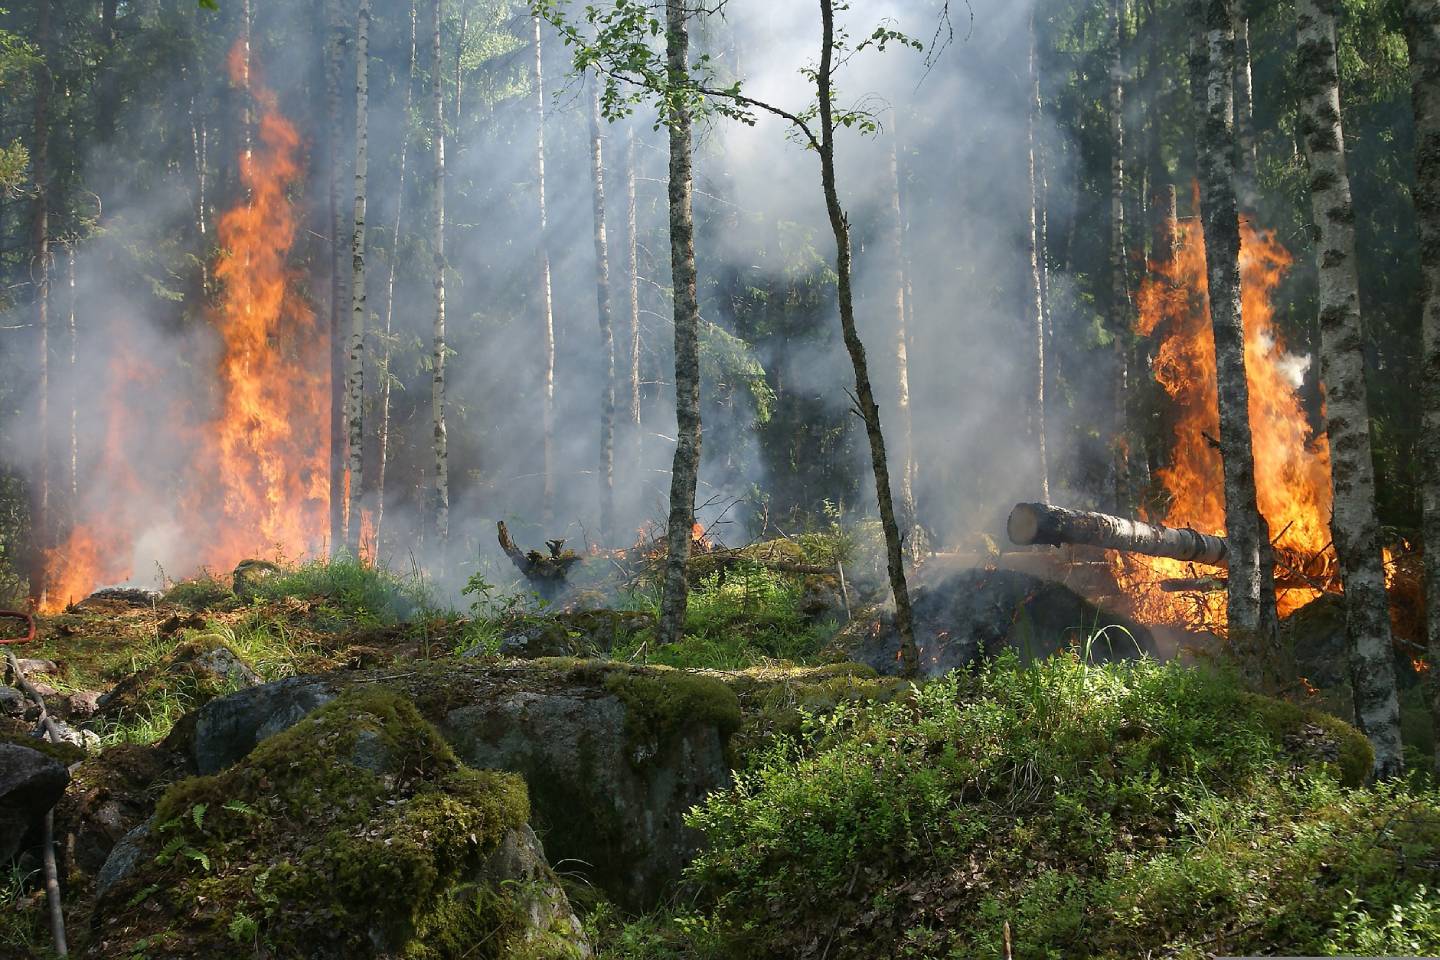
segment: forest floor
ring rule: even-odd
[[[428,919],[414,921],[406,956],[580,956],[585,952],[628,960],[741,957],[1199,957],[1240,954],[1440,954],[1440,796],[1418,772],[1409,784],[1365,785],[1369,747],[1356,731],[1325,713],[1247,693],[1222,669],[1140,661],[1094,665],[1066,652],[1028,665],[1004,652],[987,665],[914,684],[879,678],[867,668],[841,665],[833,642],[841,618],[826,583],[748,563],[698,578],[683,643],[657,650],[651,635],[655,599],[647,586],[611,593],[606,611],[537,606],[474,581],[466,614],[440,609],[421,585],[345,560],[300,566],[242,582],[209,578],[181,583],[147,603],[95,597],[41,622],[40,639],[16,652],[56,667],[33,677],[56,715],[87,734],[92,757],[77,766],[60,820],[78,819],[75,795],[96,796],[97,770],[109,776],[192,735],[196,712],[215,697],[296,676],[380,689],[422,706],[411,738],[434,738],[422,679],[465,677],[468,685],[585,685],[586,699],[616,693],[629,711],[622,737],[633,741],[635,710],[654,726],[726,717],[738,701],[739,720],[719,720],[730,784],[699,795],[685,822],[703,841],[664,895],[635,907],[569,870],[557,877],[584,933],[547,946],[456,945]],[[211,942],[195,917],[169,921],[173,939],[105,940],[89,871],[81,867],[89,826],[78,825],[62,863],[72,947],[79,956],[296,956],[285,921],[234,909]],[[23,853],[0,879],[0,956],[47,956],[49,938],[38,861]],[[194,838],[196,862],[182,867],[169,844],[154,855],[162,881],[187,894],[231,879]],[[172,764],[129,798],[131,823],[210,782]],[[632,689],[662,682],[679,701],[636,701]],[[218,671],[191,665],[222,646],[235,656]],[[516,673],[514,656],[542,656],[540,672]],[[0,732],[13,741],[28,735],[29,723],[15,718]],[[531,783],[532,806],[543,812],[542,784]],[[552,843],[543,818],[533,821],[548,850]],[[206,804],[188,807],[199,831]]]

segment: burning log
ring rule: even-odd
[[[546,540],[549,556],[534,550],[526,552],[520,550],[511,537],[504,521],[498,521],[497,534],[500,547],[520,573],[533,584],[542,596],[551,599],[562,589],[569,570],[581,558],[573,551],[563,549],[566,542],[562,539]]]
[[[1228,542],[1223,538],[1188,529],[1173,528],[1091,512],[1075,511],[1040,503],[1019,503],[1012,511],[1007,526],[1010,539],[1018,545],[1044,544],[1058,546],[1069,544],[1085,545],[1167,558],[1222,568],[1227,566]]]

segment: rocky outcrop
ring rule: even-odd
[[[200,772],[214,772],[246,756],[257,744],[292,725],[349,686],[370,685],[395,691],[433,721],[464,764],[519,773],[529,785],[534,821],[555,860],[587,878],[623,907],[639,909],[652,905],[680,873],[697,846],[698,836],[683,824],[686,810],[729,781],[728,739],[741,723],[737,695],[720,679],[664,668],[644,669],[591,661],[544,660],[491,666],[473,663],[418,664],[403,673],[366,673],[294,678],[249,689],[210,702],[196,715],[191,753]]]
[[[912,594],[914,629],[923,675],[935,677],[1011,650],[1027,662],[1070,648],[1087,654],[1093,661],[1120,661],[1156,651],[1148,628],[1096,606],[1061,584],[1016,571],[975,569],[954,573],[934,583],[917,587]],[[882,606],[858,614],[836,638],[832,647],[838,657],[863,663],[886,675],[900,672],[899,643],[891,609]]]
[[[202,635],[180,644],[160,662],[126,677],[97,699],[95,713],[102,718],[124,722],[136,719],[155,709],[156,703],[167,697],[197,706],[219,695],[259,683],[261,678],[217,636]]]
[[[70,779],[66,764],[55,753],[54,749],[46,750],[37,742],[36,746],[0,740],[0,865],[9,862],[21,848],[27,834],[61,798]]]
[[[289,729],[265,740],[244,759],[216,775],[186,779],[167,789],[151,818],[119,841],[100,873],[89,957],[226,957],[253,952],[331,960],[404,956],[429,960],[472,958],[582,958],[591,955],[578,923],[528,824],[529,807],[524,782],[509,773],[476,770],[464,764],[407,699],[382,687],[357,684]]]

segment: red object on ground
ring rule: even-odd
[[[0,625],[2,625],[11,620],[19,621],[25,625],[27,632],[19,636],[7,637],[3,636],[4,628],[0,627],[0,645],[15,644],[21,644],[33,642],[36,636],[36,626],[33,616],[27,613],[14,611],[0,610]]]

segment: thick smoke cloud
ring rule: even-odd
[[[547,190],[557,342],[555,527],[540,527],[541,447],[535,116],[528,78],[530,21],[523,7],[495,0],[470,5],[460,45],[461,14],[448,8],[443,45],[446,109],[457,132],[447,141],[452,545],[441,555],[424,536],[430,441],[428,356],[431,318],[429,12],[420,10],[419,71],[408,116],[405,111],[411,9],[404,0],[381,0],[372,27],[369,301],[372,329],[383,323],[394,264],[392,417],[382,560],[421,565],[449,592],[479,568],[498,573],[493,522],[506,519],[527,546],[556,535],[593,543],[598,536],[599,355],[589,167],[588,90],[568,73],[568,52],[546,28]],[[1035,474],[1024,414],[1031,360],[1024,354],[1029,186],[1025,174],[1029,2],[977,0],[972,22],[956,10],[954,40],[935,58],[898,47],[858,54],[838,75],[840,96],[877,111],[884,128],[878,137],[847,130],[837,146],[842,197],[855,226],[857,299],[882,413],[897,451],[893,264],[888,257],[891,137],[898,137],[914,306],[909,355],[921,518],[944,545],[989,530]],[[78,249],[80,351],[73,372],[59,363],[52,395],[79,394],[80,514],[107,518],[123,578],[142,583],[193,573],[207,523],[178,481],[196,469],[194,433],[214,410],[216,337],[206,320],[208,266],[195,225],[203,212],[212,245],[215,216],[238,198],[233,162],[242,97],[222,76],[223,50],[239,32],[233,9],[222,20],[193,23],[203,72],[153,79],[128,102],[120,118],[126,171],[157,171],[107,188],[104,234]],[[697,216],[708,224],[699,251],[704,320],[734,333],[737,310],[723,292],[732,277],[764,282],[777,234],[809,244],[817,277],[833,255],[815,156],[793,141],[781,120],[760,115],[754,127],[716,119],[702,132],[697,160]],[[673,431],[665,194],[666,141],[645,109],[604,131],[613,302],[622,381],[628,357],[624,154],[628,135],[637,139],[644,395],[642,440],[618,433],[616,490],[620,540],[664,514]],[[254,68],[301,131],[309,164],[294,192],[302,235],[292,255],[295,294],[323,310],[327,276],[322,26],[313,5],[256,3]],[[818,12],[811,4],[734,0],[695,37],[754,96],[800,110],[814,99],[800,68],[818,58]],[[743,388],[709,383],[701,521],[733,520],[774,479],[754,447],[754,405]],[[823,328],[803,345],[767,344],[756,357],[783,391],[843,412],[852,380],[832,304],[816,320]],[[930,44],[942,20],[934,0],[857,4],[842,15],[854,40],[884,22]],[[196,170],[175,168],[187,140],[216,167],[202,211]],[[32,410],[3,428],[22,452],[36,450]],[[345,137],[352,126],[354,66],[347,48],[340,89]],[[846,450],[855,475],[868,480],[868,462],[856,420]],[[87,157],[81,181],[116,166],[112,153]],[[116,367],[117,343],[147,366],[124,377]],[[345,222],[352,196],[347,145],[339,181]],[[51,413],[51,450],[66,449],[69,425]],[[118,462],[135,475],[137,493],[116,497]],[[380,338],[372,338],[367,392],[376,395]],[[1050,149],[1052,183],[1069,179],[1060,150]],[[3,374],[23,382],[34,370],[11,360]],[[874,496],[863,492],[845,506],[862,514]],[[406,182],[400,188],[399,151],[408,136]],[[1039,138],[1053,147],[1060,134],[1044,123]],[[398,204],[402,206],[398,247],[390,240]],[[820,488],[813,499],[843,499],[843,491]],[[136,251],[160,237],[170,248]],[[372,442],[365,471],[376,473]]]

